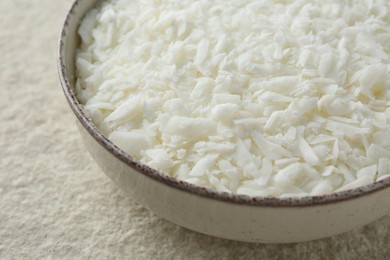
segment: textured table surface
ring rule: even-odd
[[[390,259],[390,216],[383,218],[365,227],[336,237],[305,243],[286,245],[271,245],[249,244],[218,239],[192,232],[163,220],[127,197],[110,182],[90,157],[82,143],[75,125],[75,119],[67,105],[60,88],[56,70],[56,57],[57,39],[62,21],[72,0],[0,0],[0,228],[0,259],[82,258],[103,259],[260,259]]]

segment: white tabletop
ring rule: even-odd
[[[365,227],[343,235],[318,241],[289,245],[271,245],[249,244],[218,239],[192,232],[161,219],[129,198],[114,186],[93,161],[83,145],[75,124],[75,119],[64,98],[58,80],[56,66],[57,40],[62,22],[72,0],[0,0],[0,7],[0,259],[23,258],[35,259],[48,258],[137,259],[274,259],[383,259],[390,256],[390,215]]]

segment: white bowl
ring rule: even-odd
[[[299,198],[274,198],[252,197],[218,192],[177,180],[155,170],[137,161],[121,150],[106,138],[102,134],[85,114],[75,96],[74,90],[75,80],[75,51],[79,43],[77,32],[78,26],[85,13],[95,5],[99,0],[76,0],[66,18],[60,39],[58,64],[60,79],[65,95],[72,109],[78,120],[78,125],[84,142],[93,157],[110,179],[116,183],[123,191],[140,203],[162,217],[186,228],[210,235],[223,238],[250,242],[273,243],[287,243],[314,240],[342,233],[367,224],[389,213],[390,209],[390,178],[362,187],[347,191],[320,196],[311,196]]]

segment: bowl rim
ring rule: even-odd
[[[67,101],[73,112],[81,124],[87,131],[101,146],[118,159],[130,167],[138,173],[146,176],[167,186],[205,198],[231,203],[250,206],[285,207],[306,207],[341,202],[365,196],[382,190],[390,187],[390,176],[384,179],[367,185],[352,189],[323,195],[294,197],[269,197],[251,196],[225,192],[221,192],[189,183],[181,180],[176,179],[154,169],[138,161],[122,150],[105,137],[102,133],[85,114],[80,103],[77,99],[69,80],[68,70],[65,63],[65,59],[66,55],[65,50],[66,42],[68,35],[68,27],[73,16],[77,10],[77,7],[82,0],[75,0],[67,14],[61,30],[58,46],[57,60],[57,64],[60,82]]]

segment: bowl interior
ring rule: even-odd
[[[222,200],[228,202],[252,205],[280,207],[299,207],[331,203],[355,198],[390,187],[390,178],[364,186],[350,190],[325,195],[288,198],[268,197],[253,197],[223,192],[219,192],[177,180],[138,162],[121,150],[104,136],[84,113],[80,104],[76,99],[74,87],[76,79],[75,66],[75,60],[76,50],[80,42],[80,40],[77,32],[79,24],[86,12],[96,5],[101,0],[76,0],[68,14],[62,30],[59,46],[59,61],[58,66],[60,79],[64,93],[71,108],[82,125],[95,139],[99,143],[121,160],[139,172],[173,187],[195,194],[213,199]]]

